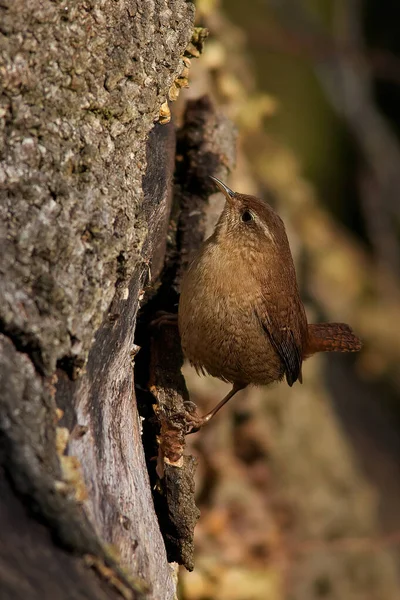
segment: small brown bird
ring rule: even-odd
[[[202,245],[183,278],[178,313],[178,324],[184,353],[196,370],[216,377],[233,384],[232,390],[211,412],[201,418],[191,430],[196,431],[213,417],[220,408],[238,391],[251,384],[266,385],[285,377],[290,387],[297,380],[302,381],[302,361],[318,352],[355,352],[360,350],[361,342],[347,324],[337,323],[308,324],[304,307],[299,294],[294,265],[283,221],[267,202],[252,196],[233,192],[217,178],[212,178],[226,198],[225,206],[213,233]]]

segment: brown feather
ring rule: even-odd
[[[360,350],[362,346],[360,339],[356,336],[348,325],[343,323],[322,323],[320,324],[312,324],[308,325],[308,338],[305,350],[304,357],[305,358],[319,352],[356,352]]]
[[[283,222],[277,214],[266,204],[252,198],[249,204],[251,208],[264,216],[264,222],[267,223],[273,235],[273,243],[266,248],[263,258],[263,269],[257,269],[257,277],[262,290],[261,300],[256,309],[264,330],[272,346],[279,356],[283,364],[287,382],[290,387],[297,380],[302,381],[303,341],[307,331],[307,321],[305,312],[298,288],[295,269],[288,240]]]
[[[294,315],[292,316],[290,312],[286,312],[286,319],[282,320],[287,325],[277,324],[268,315],[267,301],[263,303],[266,309],[265,316],[261,323],[263,328],[269,339],[272,346],[278,354],[283,362],[287,381],[289,386],[292,386],[295,381],[299,379],[301,382],[302,352],[302,341],[299,332],[299,328]]]

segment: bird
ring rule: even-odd
[[[263,386],[286,379],[289,386],[302,381],[302,363],[309,357],[320,352],[358,352],[362,347],[361,341],[346,323],[329,323],[309,324],[300,294],[293,260],[284,224],[277,212],[265,201],[254,196],[235,192],[214,176],[210,177],[225,197],[225,204],[214,231],[197,252],[182,279],[178,309],[178,326],[184,355],[200,374],[209,374],[233,385],[231,390],[213,410],[194,421],[189,432],[197,431],[206,423],[239,391],[250,385]]]

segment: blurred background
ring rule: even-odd
[[[197,0],[197,22],[211,30],[201,60],[192,62],[190,88],[174,107],[178,123],[187,98],[210,94],[217,108],[232,119],[238,128],[237,166],[228,183],[235,191],[264,196],[285,220],[309,321],[347,321],[362,338],[365,346],[359,355],[320,355],[306,362],[303,369],[304,384],[247,390],[237,395],[201,433],[189,437],[189,450],[198,457],[197,500],[202,516],[196,528],[196,567],[194,573],[180,572],[180,600],[392,600],[400,598],[400,267],[400,3],[389,0]],[[212,378],[199,378],[188,366],[184,371],[191,397],[205,413],[224,396],[227,385]],[[216,194],[213,219],[222,208],[222,199]]]

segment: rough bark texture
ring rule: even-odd
[[[2,162],[0,179],[5,196],[2,218],[2,270],[8,276],[1,290],[1,317],[4,329],[21,349],[28,350],[36,365],[46,374],[53,373],[58,362],[72,360],[75,365],[83,364],[92,343],[92,338],[113,298],[117,281],[129,282],[148,232],[148,215],[143,214],[142,178],[146,167],[145,140],[170,86],[180,67],[179,58],[190,39],[193,10],[191,5],[181,1],[95,3],[87,2],[61,3],[11,0],[1,6],[2,40]]]
[[[118,549],[122,561],[142,577],[154,582],[154,598],[163,597],[164,590],[168,590],[171,597],[174,588],[159,529],[153,510],[151,494],[142,447],[140,422],[134,402],[132,353],[134,346],[135,321],[144,282],[148,279],[149,264],[139,263],[130,284],[126,289],[126,299],[116,298],[96,335],[89,357],[85,374],[76,382],[70,382],[61,372],[57,400],[58,404],[64,409],[69,429],[76,423],[88,429],[85,435],[70,442],[70,453],[78,457],[83,467],[85,481],[89,491],[88,510],[98,532]],[[161,184],[158,196],[145,196],[148,200],[149,236],[145,247],[150,256],[160,250],[152,244],[161,242],[164,246],[165,231],[157,232],[160,225],[160,220],[164,219],[164,230],[167,223],[166,217],[169,213],[170,183],[174,160],[173,128],[158,125],[151,134],[149,145],[153,147],[153,141],[157,143],[158,153],[163,149],[164,163],[158,162],[158,176]],[[156,198],[158,202],[152,206],[149,202]]]
[[[38,522],[34,522],[10,487],[2,472],[0,476],[0,504],[2,532],[0,550],[0,566],[1,596],[2,600],[13,600],[21,598],[55,598],[61,600],[73,598],[79,600],[87,599],[102,600],[121,597],[117,589],[113,590],[109,584],[96,576],[95,572],[90,572],[80,558],[52,543],[48,528]],[[44,572],[52,575],[44,576]]]
[[[140,437],[139,421],[133,400],[133,374],[130,362],[135,319],[146,280],[161,270],[174,158],[174,131],[156,126],[147,144],[147,138],[170,86],[182,68],[180,58],[192,35],[194,6],[181,0],[97,2],[83,1],[66,2],[3,0],[0,5],[0,139],[1,245],[0,262],[1,384],[0,455],[6,489],[2,502],[9,508],[16,502],[15,514],[29,506],[21,555],[36,537],[37,525],[31,514],[43,520],[38,553],[33,562],[18,560],[18,552],[2,555],[2,582],[7,575],[9,597],[35,597],[41,585],[43,597],[64,586],[56,570],[76,571],[70,583],[81,581],[88,597],[114,597],[116,588],[126,597],[140,596],[144,587],[127,579],[96,535],[115,546],[118,557],[130,572],[151,584],[153,598],[173,598],[175,587],[153,506]],[[78,468],[68,477],[60,466],[55,446],[63,430],[57,429],[55,392],[58,404],[64,408],[66,425],[75,432],[68,451],[79,457],[85,477],[89,520],[74,498],[85,495]],[[34,563],[36,585],[22,590],[21,583]],[[86,562],[54,549],[51,536],[76,556],[86,556]],[[108,584],[93,576],[84,565],[90,564]],[[3,532],[8,512],[2,509],[0,527]],[[48,554],[58,566],[48,570]],[[18,563],[18,576],[8,576]]]

